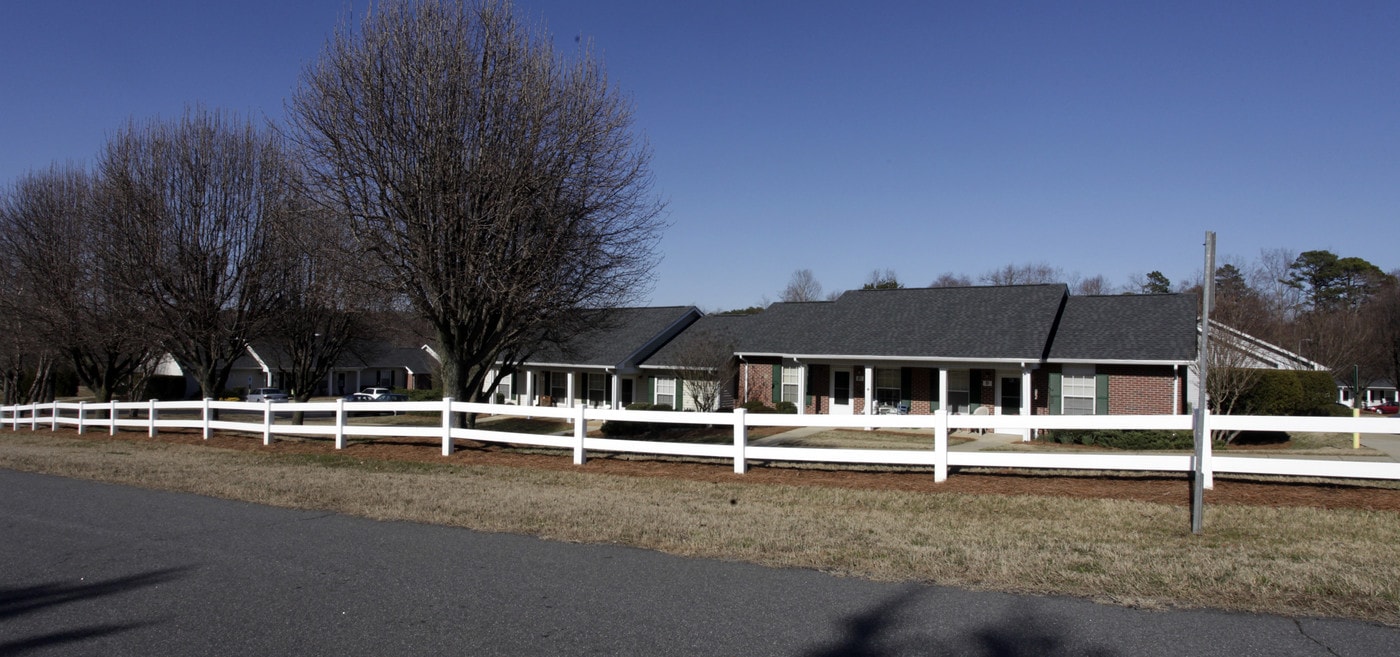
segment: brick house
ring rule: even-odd
[[[944,407],[955,413],[1024,414],[1166,414],[1186,412],[1188,369],[1195,358],[1197,301],[1190,295],[1071,296],[1064,284],[849,291],[834,301],[774,304],[758,315],[703,319],[639,365],[658,381],[650,387],[671,393],[685,383],[670,375],[676,349],[691,332],[723,325],[723,333],[733,344],[738,367],[729,388],[734,404],[792,402],[800,413],[847,414],[898,412],[925,414]]]
[[[506,403],[528,405],[573,406],[580,401],[594,407],[620,408],[653,395],[653,379],[640,371],[637,365],[701,317],[702,313],[692,305],[667,307],[621,308],[591,311],[585,323],[587,329],[560,343],[544,344],[534,350],[514,372],[502,379],[495,389],[498,397]]]

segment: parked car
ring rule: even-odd
[[[266,401],[277,402],[285,402],[289,401],[289,396],[284,392],[277,388],[250,388],[245,398],[245,401],[252,402],[262,402]]]
[[[365,395],[374,400],[378,400],[392,393],[391,389],[384,387],[369,387],[363,389],[359,394]]]
[[[1382,403],[1370,406],[1366,410],[1369,412],[1381,414],[1395,414],[1400,413],[1400,403],[1394,402],[1382,402]]]
[[[364,391],[350,394],[344,397],[345,401],[350,402],[400,402],[409,401],[408,395],[398,394],[388,392],[386,388],[368,388]],[[362,412],[356,411],[352,415],[387,414],[398,415],[397,411],[367,412]],[[384,391],[376,396],[370,391]]]

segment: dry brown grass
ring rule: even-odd
[[[884,580],[912,580],[981,589],[1080,596],[1139,607],[1204,606],[1276,613],[1352,617],[1400,625],[1400,516],[1389,512],[1214,505],[1207,509],[1205,536],[1189,535],[1181,506],[1131,501],[802,487],[607,475],[581,471],[363,460],[337,453],[302,455],[256,453],[130,439],[113,441],[20,432],[0,434],[0,467],[204,494],[279,506],[322,509],[374,518],[437,523],[488,531],[532,534],[558,540],[635,545],[681,555],[741,560],[773,566],[806,568]]]

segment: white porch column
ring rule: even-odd
[[[575,402],[577,386],[576,382],[578,375],[578,371],[569,371],[566,386],[566,407],[572,408]]]
[[[796,403],[798,415],[805,415],[805,405],[807,390],[807,384],[808,366],[804,363],[799,363],[798,399]]]
[[[613,373],[611,377],[611,401],[610,408],[614,410],[618,410],[621,408],[620,401],[620,392],[621,388],[620,384],[621,378],[618,374]]]
[[[952,412],[948,405],[948,369],[945,367],[940,367],[938,371],[939,383],[939,398],[938,400],[940,409],[951,414]]]
[[[870,415],[874,414],[873,402],[874,386],[874,368],[870,365],[866,365],[864,369],[864,392],[865,414]]]
[[[524,406],[535,406],[535,380],[536,378],[534,370],[522,369],[518,371],[520,372],[525,380],[525,391]]]
[[[1021,399],[1020,412],[1022,416],[1029,417],[1032,413],[1032,404],[1031,400],[1032,388],[1032,369],[1023,365],[1021,376]],[[1023,442],[1029,442],[1032,436],[1029,427],[1021,430]]]

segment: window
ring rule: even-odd
[[[606,385],[606,375],[601,373],[589,373],[587,376],[587,382],[588,390],[587,397],[590,404],[598,405],[605,404],[607,400]]]
[[[948,370],[948,401],[951,413],[970,413],[969,370]]]
[[[1091,415],[1095,413],[1096,383],[1095,372],[1093,366],[1073,366],[1065,365],[1062,376],[1062,413],[1066,415]]]
[[[891,406],[897,406],[901,400],[901,371],[897,369],[875,369],[875,393],[877,404]]]
[[[655,403],[659,405],[666,405],[671,406],[674,410],[676,399],[675,397],[676,379],[667,377],[669,378],[657,378],[655,390]]]
[[[553,399],[556,405],[567,402],[568,396],[568,373],[562,372],[549,372],[550,388],[550,395]]]
[[[781,401],[785,401],[797,404],[799,403],[799,385],[801,368],[796,366],[782,366],[781,397]]]
[[[507,375],[502,377],[496,388],[496,393],[506,400],[511,400],[513,397],[513,386],[512,386],[514,375]]]

